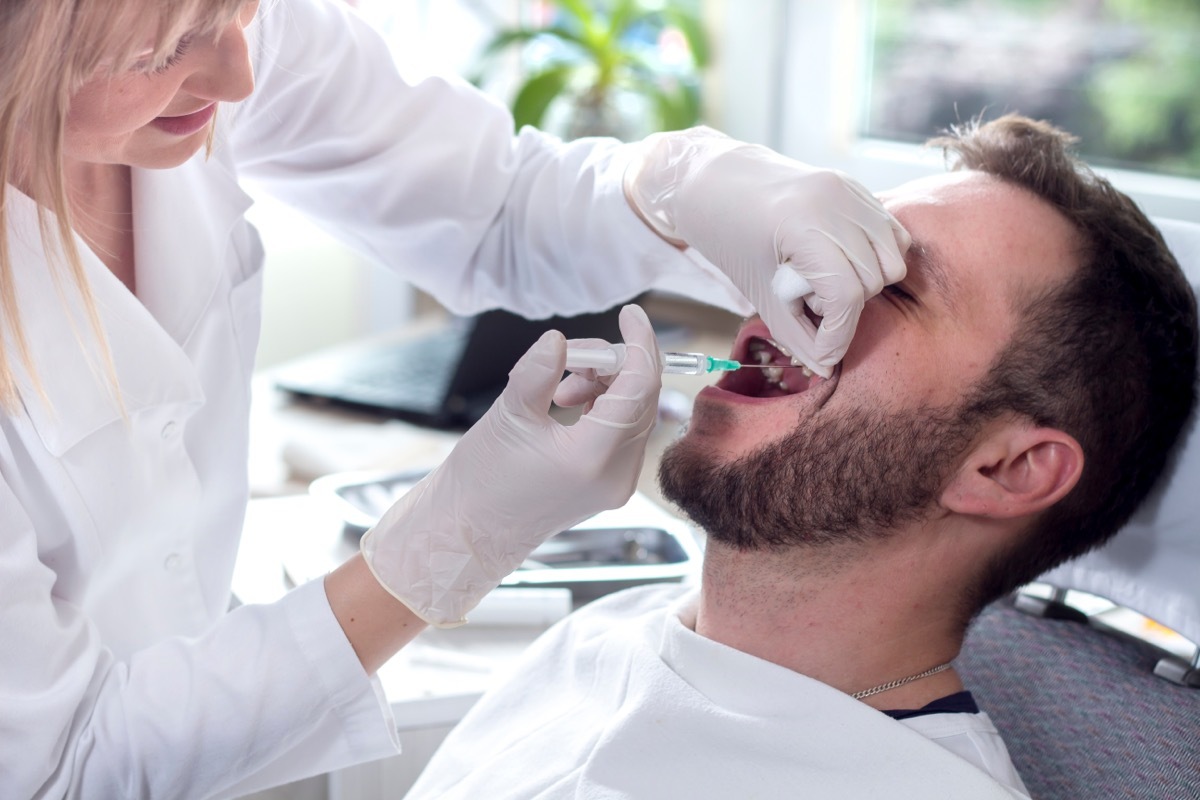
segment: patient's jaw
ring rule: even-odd
[[[1053,208],[1035,196],[981,173],[968,171],[922,179],[881,195],[882,201],[913,236],[906,280],[868,301],[848,355],[830,380],[794,378],[800,385],[779,391],[754,376],[730,376],[700,392],[687,436],[673,446],[663,465],[664,490],[703,526],[718,540],[725,534],[738,548],[758,544],[814,543],[875,536],[935,511],[942,486],[973,440],[978,424],[960,419],[960,404],[1013,334],[1026,296],[1065,280],[1075,267],[1073,228]],[[747,358],[752,344],[771,335],[758,319],[748,322],[733,344],[733,358]]]

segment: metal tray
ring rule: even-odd
[[[616,590],[645,583],[679,581],[699,574],[700,550],[692,528],[637,492],[624,507],[596,515],[566,531],[559,532],[536,549],[523,565],[503,581],[504,586],[570,587],[576,603],[582,603]],[[350,473],[329,475],[311,483],[310,494],[332,505],[345,524],[344,537],[354,543],[400,497],[424,477],[426,471],[380,473]]]

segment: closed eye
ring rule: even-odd
[[[162,63],[154,65],[147,61],[139,62],[133,66],[135,70],[146,74],[159,75],[168,71],[182,60],[191,48],[193,37],[189,34],[180,39],[174,52],[165,59]]]
[[[166,59],[167,60],[154,71],[159,74],[166,72],[180,62],[190,49],[193,36],[187,35],[180,40],[174,53]]]
[[[914,304],[917,304],[917,300],[899,284],[894,283],[885,286],[883,292],[902,302]]]

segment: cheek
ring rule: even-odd
[[[942,343],[932,339],[916,325],[904,319],[897,309],[883,305],[886,301],[867,303],[843,365],[843,371],[834,400],[852,398],[857,402],[867,398],[870,404],[883,403],[907,406],[929,402],[937,392],[944,369],[939,365],[944,355],[938,351]]]
[[[846,357],[846,361],[865,358],[887,348],[889,338],[894,338],[898,326],[897,319],[899,315],[892,309],[882,307],[883,300],[876,299],[867,303],[864,308]]]
[[[158,116],[168,105],[176,90],[174,83],[140,76],[108,81],[95,81],[85,85],[72,98],[67,116],[68,135],[87,140],[125,134],[137,130]]]
[[[257,13],[261,4],[259,0],[250,0],[246,2],[238,15],[238,21],[243,29],[249,25],[253,20]]]
[[[870,373],[884,386],[901,377],[916,349],[916,328],[884,300],[876,299],[866,304],[843,364],[844,377],[851,373]]]

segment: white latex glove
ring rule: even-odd
[[[463,437],[445,461],[395,503],[361,539],[361,551],[378,582],[426,622],[445,628],[465,623],[467,613],[545,539],[601,511],[622,506],[633,493],[643,462],[647,439],[655,423],[661,375],[654,332],[642,308],[631,304],[620,311],[620,326],[626,345],[626,360],[609,385],[594,384],[594,391],[574,392],[578,400],[594,399],[589,410],[574,424],[566,427],[547,414],[564,370],[566,340],[557,331],[546,332],[514,366],[505,389],[493,406]]]
[[[625,172],[625,191],[630,203],[659,235],[675,244],[692,247],[726,274],[764,319],[776,340],[821,376],[828,377],[847,351],[865,301],[906,275],[903,255],[911,241],[906,231],[867,190],[840,172],[818,169],[784,157],[767,148],[740,142],[707,128],[651,135],[642,143],[640,154]],[[804,314],[804,302],[822,319],[819,330]]]

